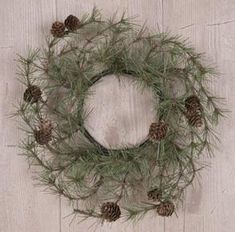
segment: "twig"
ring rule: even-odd
[[[121,185],[121,191],[115,203],[117,203],[122,199],[124,192],[126,184],[126,180],[128,175],[128,172],[126,173]]]

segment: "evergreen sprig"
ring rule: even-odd
[[[24,154],[32,165],[41,167],[37,169],[39,181],[57,194],[62,195],[71,201],[74,208],[74,214],[81,214],[86,218],[93,217],[103,219],[100,210],[100,204],[107,201],[112,201],[123,205],[122,209],[127,219],[133,219],[155,209],[158,205],[147,200],[147,192],[152,189],[157,188],[161,191],[161,201],[171,201],[177,203],[181,201],[184,191],[193,181],[197,172],[204,166],[198,163],[200,156],[206,149],[210,154],[213,150],[214,139],[218,139],[212,127],[217,124],[220,116],[223,116],[225,111],[220,108],[218,102],[219,98],[212,95],[206,87],[206,82],[215,74],[214,69],[203,64],[201,60],[201,54],[198,54],[179,37],[163,33],[150,34],[145,27],[140,28],[124,15],[119,19],[114,18],[103,20],[98,10],[94,9],[91,15],[82,16],[80,28],[75,31],[66,31],[65,36],[61,38],[49,38],[45,48],[31,51],[26,58],[19,56],[19,80],[27,87],[37,84],[43,92],[43,96],[38,103],[21,102],[17,113],[28,127],[25,138],[21,145]],[[146,138],[145,142],[139,146],[132,148],[125,147],[118,150],[106,148],[97,142],[85,128],[84,123],[89,112],[84,112],[84,103],[90,93],[89,88],[95,83],[108,74],[120,75],[125,74],[135,76],[134,82],[140,87],[149,87],[160,102],[156,107],[156,117],[167,122],[169,130],[166,137],[157,143],[153,143]],[[201,114],[205,127],[199,129],[189,124],[185,115],[185,99],[191,95],[197,95],[203,110]],[[38,144],[35,139],[34,133],[43,118],[50,119],[53,123],[52,141],[45,145]],[[175,94],[176,81],[185,90]],[[77,207],[84,201],[84,208]],[[79,132],[81,137],[76,137]]]

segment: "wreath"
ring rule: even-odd
[[[70,201],[73,208],[73,214],[88,218],[92,217],[111,222],[117,220],[122,216],[128,219],[140,218],[151,210],[161,216],[171,216],[183,198],[184,191],[193,181],[197,173],[204,165],[198,160],[201,154],[212,153],[213,140],[217,138],[212,127],[217,124],[219,116],[223,116],[223,111],[218,105],[217,97],[213,96],[206,87],[206,82],[215,74],[214,69],[203,64],[202,55],[197,53],[178,36],[172,36],[167,33],[151,33],[144,27],[140,27],[123,15],[119,20],[115,17],[103,20],[98,10],[94,9],[90,15],[84,15],[80,20],[75,16],[69,15],[64,22],[56,22],[52,24],[51,33],[44,48],[31,50],[26,58],[19,56],[19,79],[26,87],[22,100],[19,105],[17,113],[23,120],[26,137],[21,143],[21,147],[31,166],[35,166],[36,178],[44,185],[48,187],[56,194],[62,195]],[[156,119],[149,127],[149,132],[144,142],[133,147],[123,147],[119,149],[106,148],[95,139],[85,126],[87,114],[84,109],[85,100],[91,94],[90,87],[110,74],[131,76],[137,85],[151,90],[158,103],[156,107]],[[181,89],[176,94],[175,88]]]

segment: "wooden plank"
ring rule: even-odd
[[[221,74],[221,78],[212,82],[210,88],[218,95],[226,98],[227,106],[229,109],[233,109],[235,104],[231,99],[235,97],[233,92],[234,84],[234,74],[235,69],[234,65],[235,33],[234,27],[235,11],[235,2],[232,0],[227,0],[222,2],[218,0],[182,0],[180,1],[170,0],[164,2],[164,28],[189,38],[192,43],[199,52],[206,52],[206,56],[212,61],[211,63],[216,64]],[[176,231],[186,231],[197,232],[201,231],[214,232],[226,231],[231,232],[235,230],[235,225],[233,222],[234,214],[233,205],[235,192],[234,183],[234,171],[235,159],[233,153],[234,133],[232,129],[235,125],[235,114],[232,112],[229,119],[224,120],[219,126],[218,129],[222,142],[219,146],[219,151],[215,151],[215,158],[212,159],[204,158],[203,161],[210,163],[212,167],[205,170],[201,173],[200,186],[197,182],[193,188],[188,189],[186,200],[185,214],[179,215],[182,222],[175,226],[175,221],[168,221],[166,231],[172,231],[172,227]]]
[[[0,7],[0,16],[2,21],[0,25],[1,29],[1,33],[5,36],[1,36],[0,41],[0,48],[8,48],[12,46],[13,42],[13,19],[12,14],[9,14],[10,11],[11,13],[12,7],[12,2],[11,4],[9,0],[8,2],[4,3],[4,7]]]
[[[90,90],[92,94],[87,100],[84,108],[86,112],[91,112],[85,123],[86,128],[94,138],[103,145],[108,148],[118,149],[124,146],[128,146],[132,147],[136,145],[144,142],[148,134],[150,124],[155,121],[155,117],[156,117],[154,105],[158,105],[152,93],[146,88],[140,91],[133,82],[134,78],[129,75],[125,75],[117,77],[116,75],[107,75],[102,80],[102,81],[92,86]],[[146,112],[150,112],[147,115]]]
[[[49,19],[55,17],[55,6],[53,2],[45,0],[35,1],[25,0],[27,1],[11,0],[13,1],[1,2],[0,13],[1,24],[0,25],[0,30],[3,34],[0,40],[0,61],[1,65],[0,74],[0,126],[1,130],[0,143],[1,154],[0,159],[0,205],[1,209],[0,216],[0,231],[9,232],[25,232],[29,231],[40,232],[45,231],[58,232],[60,229],[60,223],[59,199],[53,196],[44,193],[42,188],[35,187],[32,178],[32,173],[28,168],[27,161],[22,157],[17,154],[21,151],[16,147],[22,135],[17,129],[18,125],[17,120],[9,118],[10,114],[14,113],[15,109],[13,105],[16,105],[22,97],[23,89],[16,79],[16,65],[15,61],[17,53],[25,55],[29,45],[34,46],[38,46],[43,43],[43,30]]]
[[[64,20],[69,14],[73,14],[79,16],[83,15],[85,13],[90,13],[94,6],[95,6],[102,11],[102,14],[106,17],[112,16],[116,11],[120,16],[125,11],[127,15],[133,17],[137,17],[137,19],[141,24],[146,23],[150,28],[155,30],[159,27],[161,30],[162,20],[162,0],[146,0],[148,1],[140,0],[118,0],[114,1],[98,0],[81,1],[73,0],[69,1],[63,0],[57,0],[57,12],[58,20]]]
[[[23,90],[15,80],[15,65],[13,61],[16,53],[25,54],[29,45],[36,46],[43,44],[42,35],[48,33],[52,22],[56,17],[56,9],[55,2],[43,0],[37,1],[24,0],[5,1],[0,10],[1,23],[0,28],[3,35],[0,39],[0,60],[1,64],[0,77],[0,126],[1,130],[0,145],[2,152],[0,158],[0,204],[1,208],[0,219],[0,231],[12,232],[31,231],[60,231],[60,220],[59,203],[57,197],[42,194],[39,189],[34,187],[25,160],[15,154],[19,151],[15,146],[20,136],[19,132],[15,133],[16,122],[7,118],[7,114],[11,113],[13,109],[11,103],[17,101],[21,96]],[[70,13],[78,15],[91,10],[95,2],[98,7],[102,9],[105,16],[110,16],[117,8],[122,13],[122,9],[127,9],[127,15],[139,15],[140,22],[147,20],[147,24],[153,29],[157,29],[157,22],[161,31],[163,23],[165,31],[167,29],[190,38],[190,40],[200,53],[205,51],[210,59],[217,64],[222,76],[210,87],[218,94],[225,97],[228,103],[227,108],[231,109],[235,108],[234,97],[234,78],[235,22],[235,2],[231,0],[226,0],[222,3],[218,0],[172,0],[164,1],[164,6],[161,5],[161,1],[121,0],[107,2],[103,0],[93,1],[73,1],[57,0],[57,19],[62,20]],[[106,224],[102,227],[97,227],[97,231],[163,231],[163,223],[166,231],[188,231],[195,232],[199,231],[218,232],[224,231],[232,232],[235,228],[233,221],[235,214],[232,203],[235,199],[234,171],[235,159],[233,155],[234,131],[235,113],[231,112],[229,120],[224,120],[217,130],[223,132],[222,142],[214,160],[204,159],[211,164],[211,168],[203,171],[200,179],[201,187],[197,184],[187,191],[185,208],[178,212],[178,218],[174,217],[164,220],[148,217],[136,225],[116,223],[112,225]],[[62,231],[71,231],[85,230],[91,227],[94,231],[93,220],[79,225],[74,223],[69,227],[70,218],[63,219],[71,210],[63,200],[62,209]]]
[[[127,16],[139,16],[138,20],[141,24],[145,22],[152,30],[156,30],[161,29],[162,7],[160,0],[150,0],[146,1],[140,0],[121,0],[113,1],[99,0],[79,1],[73,0],[69,1],[61,0],[57,0],[57,19],[63,21],[69,14],[73,14],[79,17],[83,14],[91,11],[95,4],[101,11],[102,9],[102,14],[106,17],[111,17],[118,9],[118,15],[121,15],[125,9]],[[75,220],[70,226],[71,217],[63,218],[71,213],[71,209],[68,205],[68,201],[64,200],[62,202],[62,232],[84,230],[86,230],[91,227],[91,231],[108,231],[112,230],[113,232],[118,231],[130,231],[141,232],[145,230],[149,232],[158,231],[160,232],[163,231],[163,219],[149,216],[141,222],[134,225],[130,223],[126,223],[122,224],[119,222],[113,223],[112,225],[108,224],[104,224],[103,226],[99,226],[92,220],[79,224],[77,224]],[[127,111],[132,115],[134,111],[135,106],[138,106],[138,102],[131,93],[129,95],[121,96]],[[110,116],[107,124],[111,126],[115,121],[113,117],[115,109],[111,108],[108,113]],[[132,133],[133,139],[137,139],[138,135],[135,133],[143,133],[143,131],[140,127],[140,131],[137,132],[136,130]],[[118,93],[118,87],[113,86],[113,89]],[[99,124],[99,119],[96,118],[94,124]],[[123,131],[120,132],[117,128],[116,133],[122,133]],[[111,100],[115,104],[115,99],[113,98]],[[124,109],[120,114],[124,113]],[[105,138],[105,135],[100,137]],[[127,108],[131,105],[130,109]],[[101,96],[105,96],[105,92],[104,94]],[[105,88],[105,83],[103,87]],[[110,134],[108,137],[112,136]]]

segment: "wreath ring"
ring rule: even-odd
[[[205,85],[206,80],[215,75],[214,69],[202,64],[201,55],[197,53],[178,37],[164,33],[150,34],[145,27],[140,28],[123,15],[120,19],[103,20],[98,10],[94,9],[90,15],[84,15],[80,21],[76,16],[71,15],[67,17],[64,23],[58,21],[53,23],[46,47],[42,49],[32,50],[26,58],[19,56],[19,78],[26,86],[23,98],[19,105],[17,113],[28,127],[26,131],[26,138],[22,142],[23,153],[29,161],[30,165],[39,166],[37,177],[41,183],[49,187],[54,193],[62,195],[72,202],[74,214],[83,216],[87,218],[92,217],[112,222],[125,215],[127,219],[140,218],[149,211],[153,211],[162,216],[170,216],[175,212],[175,208],[183,198],[184,191],[193,181],[197,172],[202,168],[198,161],[201,154],[206,150],[211,153],[211,143],[215,137],[212,129],[224,112],[218,105],[216,97],[211,95]],[[85,100],[89,94],[89,88],[107,74],[128,74],[134,76],[138,85],[151,88],[158,101],[157,120],[150,125],[148,139],[134,148],[107,149],[94,139],[84,126],[85,116],[83,109]],[[176,80],[184,90],[176,94],[172,89],[175,85]],[[78,141],[75,135],[78,131],[87,139]],[[65,92],[61,95],[56,95],[61,89]]]

